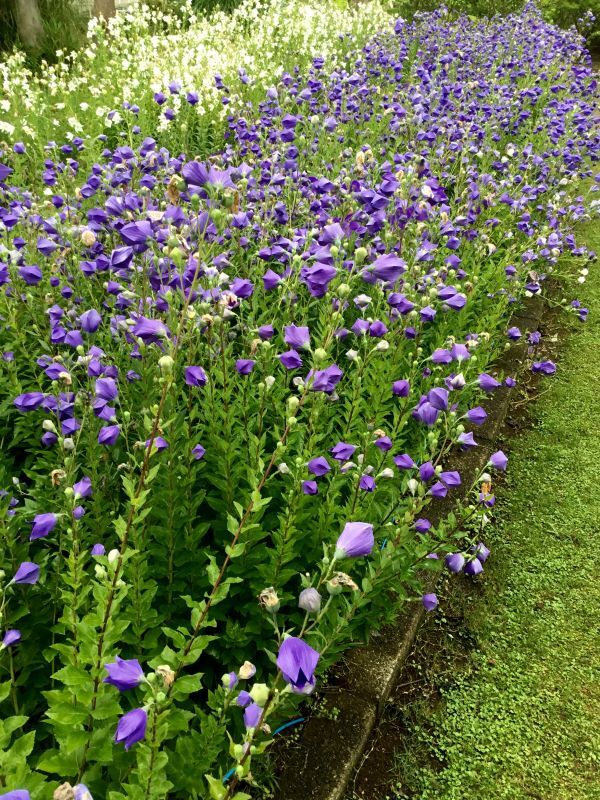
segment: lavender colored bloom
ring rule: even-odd
[[[318,494],[318,486],[315,480],[305,480],[302,484],[302,490],[305,495],[314,495]]]
[[[294,350],[310,347],[310,333],[308,327],[291,325],[284,328],[284,342]]]
[[[320,477],[328,473],[331,469],[331,468],[326,458],[322,456],[315,458],[308,462],[308,469],[314,476]]]
[[[238,373],[242,375],[248,375],[252,372],[256,362],[250,359],[238,359],[235,366]]]
[[[116,656],[115,662],[105,664],[105,668],[109,676],[104,679],[104,683],[110,684],[116,687],[121,692],[136,688],[144,679],[144,673],[142,668],[137,659],[126,660]]]
[[[415,530],[421,533],[425,533],[432,527],[430,521],[424,518],[420,518],[415,521],[414,526]]]
[[[372,525],[362,522],[348,522],[345,526],[336,543],[335,558],[358,557],[370,555],[374,546],[374,538]]]
[[[249,705],[252,701],[250,694],[245,690],[241,690],[238,695],[236,699],[237,705],[243,708]]]
[[[508,329],[507,334],[508,337],[513,340],[517,340],[521,337],[522,333],[518,327],[512,327]]]
[[[373,264],[367,268],[377,279],[390,283],[395,283],[406,270],[407,266],[405,261],[393,254],[387,254],[379,256]]]
[[[537,373],[541,373],[547,375],[551,375],[555,373],[557,368],[555,363],[549,360],[546,361],[536,362],[533,363],[531,368],[533,372]]]
[[[255,728],[259,723],[263,713],[263,709],[257,703],[251,703],[245,708],[244,715],[244,724],[247,729]]]
[[[98,443],[102,445],[110,446],[114,445],[120,436],[121,430],[119,425],[109,425],[101,428],[98,434]]]
[[[311,371],[307,377],[307,383],[310,383],[310,389],[313,391],[321,391],[329,394],[333,391],[343,376],[343,371],[335,364],[324,369],[316,371]]]
[[[485,421],[488,415],[482,407],[479,406],[469,410],[466,415],[467,419],[472,423],[476,425],[482,425]]]
[[[448,402],[449,394],[447,390],[442,388],[435,388],[430,390],[427,396],[429,402],[436,410],[444,411],[448,409]]]
[[[314,673],[319,660],[320,654],[301,639],[296,637],[287,637],[281,644],[276,661],[277,666],[281,671],[285,680],[291,687],[293,692],[301,694],[310,694],[315,686],[315,680]]]
[[[383,452],[387,452],[393,447],[393,443],[391,439],[387,436],[380,437],[374,442],[375,446]]]
[[[15,573],[10,583],[21,584],[26,584],[33,585],[38,581],[40,570],[39,566],[37,564],[30,562],[22,562]]]
[[[431,359],[433,363],[440,364],[448,364],[452,362],[453,358],[452,353],[446,349],[438,348],[432,354]]]
[[[508,458],[501,449],[490,456],[489,464],[493,467],[498,470],[505,471],[508,463]]]
[[[133,744],[144,739],[146,733],[147,721],[147,712],[142,708],[138,708],[130,711],[119,719],[114,739],[117,744],[123,742],[127,751]]]
[[[207,381],[207,376],[204,370],[201,366],[189,366],[184,369],[185,383],[190,386],[197,386],[202,387],[206,385]]]
[[[442,471],[440,474],[440,479],[449,487],[453,487],[461,485],[461,478],[459,472],[455,471]]]
[[[0,795],[0,800],[30,800],[30,794],[28,790],[22,789],[16,789]],[[0,182],[2,179],[2,174],[0,171]]]
[[[100,378],[95,381],[95,393],[97,397],[107,401],[112,401],[118,397],[118,386],[113,378],[108,377],[106,378]]]
[[[447,486],[443,482],[439,481],[434,484],[430,487],[429,493],[434,497],[439,498],[443,498],[447,496],[448,490]]]
[[[490,549],[485,546],[486,545],[481,542],[480,541],[475,549],[475,554],[481,563],[485,563],[490,554]]]
[[[58,519],[57,515],[53,513],[44,513],[35,516],[33,522],[30,534],[30,541],[32,541],[46,536],[53,531],[57,523]]]
[[[21,278],[27,285],[36,285],[41,281],[43,276],[41,269],[36,265],[31,266],[21,266],[18,271]]]
[[[94,800],[88,788],[85,784],[81,784],[76,784],[73,788],[74,796],[74,800]]]
[[[480,374],[478,379],[480,388],[487,392],[490,392],[501,386],[501,383],[488,374],[484,373]]]
[[[91,479],[86,476],[78,482],[73,485],[74,494],[76,499],[83,498],[87,498],[92,496],[92,488]]]
[[[161,436],[155,436],[153,440],[149,439],[145,441],[145,447],[149,448],[152,440],[152,448],[159,452],[163,451],[169,447],[169,443]]]
[[[291,350],[282,354],[278,357],[283,366],[288,370],[296,369],[302,366],[302,360],[299,353],[295,350]]]
[[[445,557],[445,561],[446,565],[450,571],[456,574],[462,571],[465,563],[465,557],[460,553],[452,553],[454,554],[449,554]]]
[[[0,650],[7,648],[17,643],[21,640],[21,632],[16,629],[7,629],[0,644]]]
[[[92,556],[101,556],[105,555],[106,551],[105,546],[100,543],[96,543],[91,548],[90,552]]]
[[[300,608],[308,613],[318,613],[321,608],[321,596],[316,588],[310,587],[303,590],[302,591],[299,596],[298,606]]]
[[[392,391],[393,395],[400,397],[408,397],[410,390],[410,386],[409,381],[405,380],[397,380],[392,385]]]
[[[433,611],[438,606],[439,602],[435,593],[429,593],[422,596],[422,603],[426,611]]]
[[[250,297],[254,290],[254,285],[248,280],[237,277],[235,278],[230,287],[231,291],[240,299],[246,299]]]
[[[83,506],[79,505],[74,508],[72,514],[74,519],[77,520],[81,519],[85,514],[85,510]]]
[[[461,445],[462,449],[466,450],[477,446],[477,443],[474,439],[472,432],[460,433],[456,441]]]
[[[356,450],[356,446],[342,442],[340,442],[330,449],[330,450],[335,460],[341,461],[345,461],[351,458]]]
[[[260,327],[259,326],[258,331],[259,337],[263,340],[270,340],[274,335],[274,329],[272,325],[264,325]]]
[[[192,454],[195,460],[200,460],[204,457],[205,453],[205,448],[200,444],[196,444],[192,449]]]
[[[367,474],[363,474],[359,481],[359,488],[364,491],[371,492],[375,490],[376,486],[375,481],[371,475]]]

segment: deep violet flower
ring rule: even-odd
[[[91,479],[86,476],[76,483],[73,486],[74,495],[76,499],[87,498],[92,497],[92,486]]]
[[[410,390],[410,386],[409,381],[405,380],[397,380],[392,385],[392,392],[395,396],[402,397],[408,397]]]
[[[480,388],[487,392],[490,392],[503,385],[487,373],[480,374],[478,379]]]
[[[30,534],[30,540],[32,541],[46,536],[53,531],[57,523],[58,519],[57,515],[53,513],[43,513],[35,516],[33,522]]]
[[[256,361],[249,359],[238,359],[236,362],[236,370],[239,374],[244,375],[249,375],[253,371]]]
[[[469,410],[466,415],[467,419],[472,423],[476,425],[482,425],[486,420],[488,415],[482,407],[479,406]]]
[[[343,376],[343,371],[335,364],[334,364],[322,370],[314,371],[309,372],[306,381],[312,391],[321,391],[330,394],[335,388]]]
[[[92,556],[101,556],[105,555],[106,551],[105,546],[100,543],[96,543],[91,548],[90,552]]]
[[[192,449],[192,454],[195,460],[200,460],[204,457],[206,450],[201,444],[196,444]]]
[[[281,644],[276,661],[277,666],[281,671],[285,680],[291,687],[293,692],[301,694],[310,694],[314,688],[315,684],[314,673],[319,660],[320,654],[301,639],[296,637],[287,637]]]
[[[537,373],[541,373],[547,375],[551,375],[555,373],[557,368],[555,363],[549,360],[546,361],[536,362],[533,363],[531,368],[533,372]]]
[[[126,660],[116,656],[115,662],[105,664],[105,669],[109,675],[104,679],[104,683],[110,684],[116,687],[121,692],[136,688],[144,679],[144,672],[138,660],[134,659]]]
[[[332,469],[325,457],[320,456],[315,458],[308,462],[308,469],[314,476],[320,477],[328,473]]]
[[[345,526],[336,543],[335,558],[358,557],[370,555],[374,546],[374,538],[372,525],[362,522],[348,522]]]
[[[129,750],[132,745],[144,739],[146,733],[147,721],[147,712],[142,708],[137,708],[128,712],[119,719],[114,739],[116,743],[124,743],[125,750]]]
[[[119,425],[109,425],[101,428],[98,434],[98,443],[102,445],[110,446],[114,445],[120,436],[121,430]]]
[[[41,406],[45,398],[44,393],[38,392],[32,392],[18,395],[13,401],[16,408],[21,412],[27,412],[35,410]]]
[[[184,369],[185,383],[190,386],[197,386],[201,387],[206,385],[207,381],[207,376],[204,369],[200,366],[189,366]]]
[[[464,573],[471,576],[475,576],[483,572],[483,567],[481,561],[476,557],[468,560],[464,567]]]
[[[312,480],[305,480],[302,484],[302,490],[305,495],[318,495],[318,486],[316,481]]]
[[[279,355],[278,357],[283,366],[288,370],[295,369],[301,367],[303,363],[300,355],[297,351],[292,349],[291,350]]]

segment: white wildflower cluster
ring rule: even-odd
[[[23,52],[16,51],[0,63],[0,129],[16,140],[44,145],[48,141],[64,141],[83,134],[94,137],[116,125],[114,112],[123,112],[123,103],[139,106],[138,119],[145,133],[178,128],[194,117],[223,119],[229,110],[222,102],[223,91],[215,86],[215,75],[219,74],[230,91],[229,103],[243,102],[277,82],[284,72],[317,56],[324,57],[329,70],[345,65],[346,39],[351,36],[359,46],[374,33],[390,26],[393,19],[381,2],[370,0],[345,9],[335,0],[244,0],[231,15],[217,10],[208,17],[195,15],[188,0],[177,13],[167,14],[142,2],[120,12],[106,25],[93,18],[88,25],[87,45],[77,52],[59,54],[59,61],[35,74],[27,68]],[[153,98],[157,91],[166,95],[165,105],[158,105]],[[191,91],[199,97],[192,107],[185,98]],[[176,93],[169,92],[169,84],[178,84]]]

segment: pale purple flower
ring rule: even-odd
[[[284,328],[284,341],[289,347],[295,350],[310,347],[310,333],[308,327],[291,325]]]
[[[17,643],[21,640],[21,632],[16,629],[7,629],[0,644],[0,650],[11,646]]]
[[[315,458],[308,462],[308,469],[314,476],[320,477],[328,473],[331,469],[331,468],[326,458],[321,456]]]
[[[35,516],[33,522],[30,534],[30,541],[32,541],[46,536],[53,531],[57,523],[58,519],[57,515],[53,513],[44,513]]]
[[[439,602],[437,597],[435,593],[430,593],[422,595],[422,603],[426,611],[433,611],[437,607]]]
[[[502,450],[499,450],[490,457],[489,464],[496,469],[501,471],[505,471],[508,463],[508,457],[504,454]]]
[[[285,680],[291,687],[293,692],[301,694],[310,694],[315,686],[315,680],[314,673],[319,660],[320,654],[301,639],[296,637],[287,637],[281,644],[276,661],[277,666],[281,671]]]
[[[343,531],[336,543],[335,557],[338,558],[367,556],[372,552],[374,545],[374,538],[372,525],[362,522],[348,522],[345,526]]]

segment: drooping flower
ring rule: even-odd
[[[348,522],[345,526],[336,543],[335,558],[358,557],[370,555],[374,546],[374,538],[372,525],[362,522]]]
[[[291,687],[293,692],[301,694],[310,694],[314,688],[315,684],[314,673],[319,660],[320,654],[300,638],[294,637],[287,637],[281,644],[276,661],[277,666],[281,671],[285,680]]]
[[[124,742],[125,750],[129,750],[132,745],[144,739],[146,733],[147,721],[147,712],[142,708],[137,708],[128,712],[119,719],[114,739],[116,743]]]
[[[32,541],[46,536],[53,531],[57,523],[58,519],[57,515],[53,513],[44,513],[35,516],[33,522],[30,534],[30,540]]]
[[[200,444],[196,444],[192,449],[192,454],[195,460],[200,460],[204,457],[205,453],[205,448]]]
[[[19,584],[27,584],[32,585],[36,583],[39,577],[40,572],[40,568],[37,564],[30,562],[22,562],[15,573],[10,583]]]
[[[105,664],[105,669],[109,675],[104,679],[104,683],[110,684],[116,687],[121,692],[137,687],[144,679],[144,673],[142,668],[137,659],[122,659],[117,655],[115,662]]]
[[[306,480],[302,482],[302,490],[305,495],[318,495],[318,486],[315,480]]]
[[[481,561],[476,557],[468,560],[464,567],[464,573],[471,576],[475,576],[483,572],[483,567]]]
[[[392,392],[395,396],[402,397],[408,397],[410,390],[410,385],[408,380],[397,380],[392,385]]]
[[[480,425],[484,423],[488,415],[482,407],[479,406],[468,410],[466,416],[468,420],[472,423],[476,425]]]
[[[480,388],[487,392],[493,391],[503,385],[494,378],[488,374],[483,373],[479,375],[478,380]]]
[[[536,362],[533,363],[531,368],[533,372],[547,375],[551,375],[555,373],[557,368],[555,363],[549,360],[546,361]]]
[[[287,370],[296,369],[302,366],[303,363],[300,355],[297,351],[292,349],[278,356],[279,359],[282,364]]]

